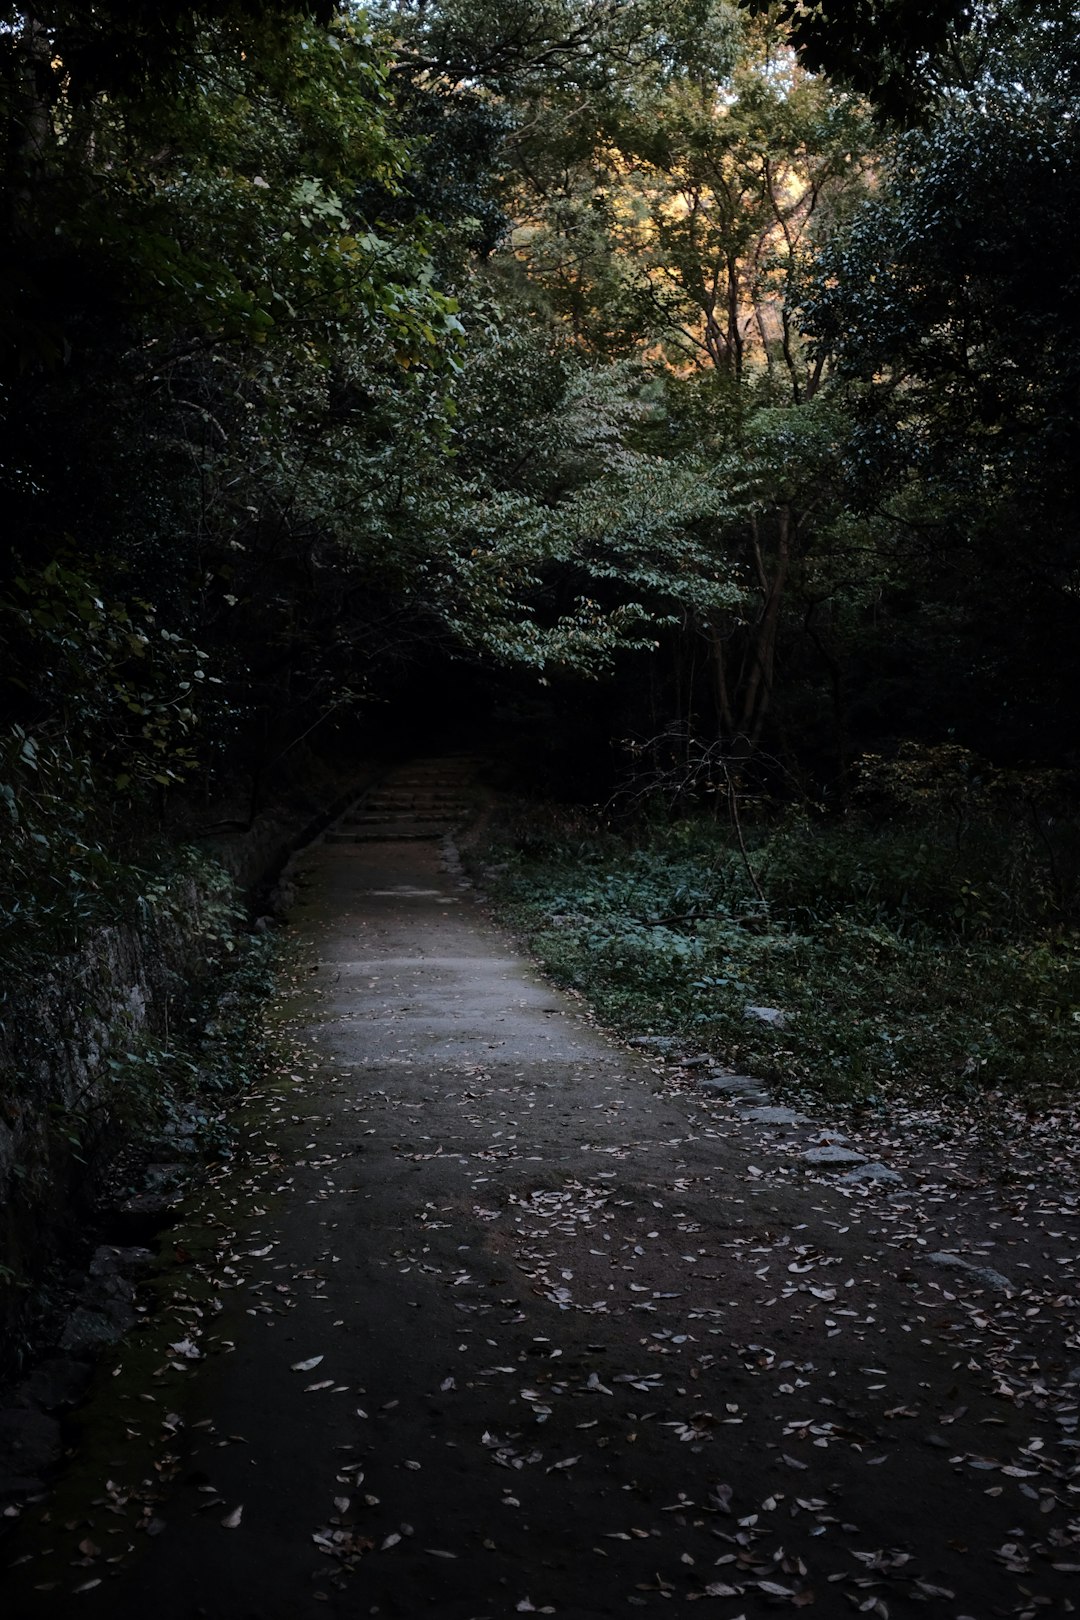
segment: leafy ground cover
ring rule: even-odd
[[[558,982],[583,992],[604,1021],[626,1034],[673,1034],[775,1083],[857,1105],[950,1096],[961,1102],[1006,1090],[1038,1109],[1071,1090],[1080,998],[1080,939],[1069,923],[1061,849],[1014,822],[986,817],[965,827],[929,815],[877,820],[862,812],[832,823],[799,815],[745,831],[745,853],[731,828],[714,820],[653,821],[624,834],[580,815],[554,811],[540,821],[534,810],[508,814],[485,854],[493,902]]]

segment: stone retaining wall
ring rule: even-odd
[[[30,1294],[51,1261],[78,1230],[92,1204],[96,1149],[102,1138],[119,1133],[126,1107],[109,1059],[152,1042],[164,1044],[208,971],[207,940],[199,933],[212,898],[209,884],[187,874],[160,905],[144,905],[131,921],[93,931],[79,952],[56,959],[40,980],[15,992],[6,1002],[0,1036],[0,1262],[11,1274],[0,1288],[0,1344],[11,1348],[30,1305]]]
[[[221,909],[222,867],[247,905],[260,907],[286,861],[371,784],[378,772],[358,768],[321,783],[322,805],[309,794],[274,808],[244,831],[203,841],[207,862],[178,878],[172,888],[123,923],[93,931],[79,952],[55,960],[39,980],[12,993],[0,1010],[0,1379],[17,1369],[42,1278],[82,1229],[92,1211],[106,1141],[112,1151],[123,1142],[125,1114],[124,1077],[110,1066],[110,1060],[151,1045],[166,1046],[212,969],[214,949],[206,928],[210,907]]]

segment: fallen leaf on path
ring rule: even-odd
[[[319,1355],[291,1364],[291,1370],[301,1372],[306,1372],[312,1370],[320,1364],[324,1360],[324,1355]]]
[[[238,1528],[241,1522],[243,1511],[243,1504],[241,1504],[221,1520],[221,1523],[224,1528],[233,1529]]]

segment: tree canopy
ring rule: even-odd
[[[262,775],[287,750],[454,663],[574,691],[628,732],[701,738],[774,787],[842,798],[857,754],[949,739],[1013,762],[1072,766],[1065,716],[1077,675],[1077,270],[1071,249],[1080,65],[1073,5],[742,4],[718,0],[431,0],[360,10],[292,0],[239,0],[213,7],[7,6],[0,35],[4,244],[0,261],[1,477],[12,542],[0,586],[5,631],[3,785],[15,880],[94,891],[94,864],[168,805]]]

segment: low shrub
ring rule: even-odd
[[[926,804],[917,809],[857,810],[839,822],[799,813],[745,830],[746,849],[716,820],[640,825],[622,837],[603,826],[560,828],[555,817],[526,841],[516,837],[512,820],[487,860],[499,868],[492,899],[522,931],[554,978],[585,993],[606,1021],[627,1032],[675,1033],[762,1077],[857,1102],[922,1092],[964,1094],[1003,1086],[1035,1099],[1074,1086],[1075,1044],[1080,1014],[1080,936],[1064,907],[1054,849],[1030,821],[983,809],[963,827]],[[747,1009],[765,1007],[782,1015],[772,1023]]]

